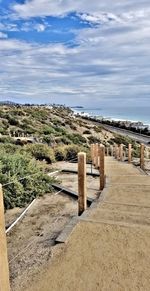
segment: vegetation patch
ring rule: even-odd
[[[15,207],[23,207],[30,202],[36,197],[52,190],[51,185],[53,178],[51,178],[43,172],[43,168],[39,166],[35,159],[31,159],[31,155],[23,154],[17,152],[13,154],[8,154],[4,149],[0,149],[0,181],[2,185],[4,185],[3,189],[4,195],[4,203],[5,209],[9,209]]]

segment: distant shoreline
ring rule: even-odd
[[[114,133],[117,133],[124,136],[127,136],[141,143],[148,144],[150,143],[150,136],[147,134],[142,133],[143,129],[140,130],[140,126],[138,129],[134,130],[134,128],[132,131],[131,126],[132,124],[137,123],[134,121],[125,121],[125,123],[129,123],[130,125],[130,127],[123,127],[123,124],[122,124],[124,121],[122,121],[118,119],[117,120],[104,118],[100,119],[99,119],[95,117],[97,116],[93,117],[89,115],[79,112],[75,111],[76,116],[77,114],[84,119],[90,120],[95,123],[97,124],[101,124],[103,128],[110,131]],[[150,131],[147,132],[150,134]],[[144,129],[144,125],[142,125],[143,127]],[[140,123],[140,122],[136,122],[138,123]],[[142,121],[141,124],[143,124]],[[115,123],[116,121],[116,125]],[[146,129],[146,126],[145,127]],[[139,132],[140,131],[142,132]]]
[[[144,125],[146,126],[146,125],[150,127],[150,121],[144,121],[139,118],[135,119],[129,118],[114,117],[111,115],[107,116],[102,114],[103,115],[99,114],[93,114],[95,113],[91,111],[94,110],[92,111],[97,111],[102,110],[102,108],[94,109],[95,108],[91,109],[85,108],[84,107],[82,111],[79,110],[78,112],[78,109],[82,109],[83,108],[73,108],[74,113],[77,113],[82,116],[85,116],[98,119],[100,120],[104,119],[102,120],[109,120],[113,122],[113,121],[120,122],[125,122],[136,123],[140,122]],[[86,112],[89,111],[91,112]]]

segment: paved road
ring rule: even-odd
[[[150,137],[140,134],[134,133],[130,131],[126,130],[111,126],[102,124],[102,126],[106,129],[110,130],[112,132],[117,133],[124,136],[127,136],[141,143],[147,144],[150,143]]]

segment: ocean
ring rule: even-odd
[[[110,118],[116,120],[123,120],[136,121],[140,121],[144,123],[146,125],[150,125],[150,107],[108,107],[103,107],[101,108],[78,108],[74,110],[77,112],[83,112],[87,113],[91,116],[100,116],[106,118]]]

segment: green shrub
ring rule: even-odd
[[[115,137],[110,139],[109,144],[112,140],[113,143],[120,144],[124,144],[126,146],[131,143],[132,145],[134,143],[133,139],[129,138],[128,136],[124,136],[118,135],[116,133]]]
[[[44,135],[49,135],[55,133],[55,131],[52,127],[45,125],[44,127],[43,125],[42,132]]]
[[[89,142],[90,144],[95,143],[101,143],[101,140],[98,138],[92,135],[88,137]]]
[[[66,136],[61,136],[59,139],[59,143],[66,145],[68,145],[72,143],[70,139]]]
[[[85,137],[81,136],[83,135],[78,134],[74,133],[76,134],[67,134],[68,139],[71,141],[72,141],[72,143],[76,144],[80,144],[81,145],[86,143],[86,141]]]
[[[77,158],[78,152],[80,152],[80,147],[77,145],[69,145],[65,147],[66,160],[71,160]]]
[[[9,209],[15,207],[23,207],[30,202],[36,197],[52,190],[50,186],[53,180],[53,179],[43,173],[42,169],[40,168],[35,159],[31,159],[27,154],[17,154],[19,153],[11,154],[5,154],[2,150],[0,153],[0,182],[2,185],[7,184],[3,186],[4,196],[4,201],[5,209]]]
[[[102,131],[102,127],[100,126],[94,126],[94,128],[93,128],[95,132],[100,133]]]
[[[53,135],[47,135],[42,137],[43,142],[47,142],[45,143],[50,144],[53,142],[54,142],[54,138]]]
[[[56,134],[60,133],[64,135],[66,135],[67,134],[65,129],[64,128],[55,126],[54,129],[56,132]]]
[[[31,153],[34,158],[35,156],[35,159],[39,160],[43,161],[41,160],[46,160],[46,162],[50,164],[55,161],[55,158],[53,149],[51,149],[48,145],[42,144],[31,144],[33,145],[29,145],[26,147],[27,151]]]
[[[14,144],[15,142],[16,141],[12,138],[8,136],[6,137],[2,137],[1,135],[0,139],[0,143],[10,143]]]
[[[17,120],[14,116],[8,115],[8,120],[10,125],[16,126],[20,125],[20,124],[18,120],[18,118]]]
[[[58,146],[60,147],[56,147],[54,151],[55,153],[55,157],[56,161],[62,161],[66,160],[66,154],[65,147],[63,146]]]

